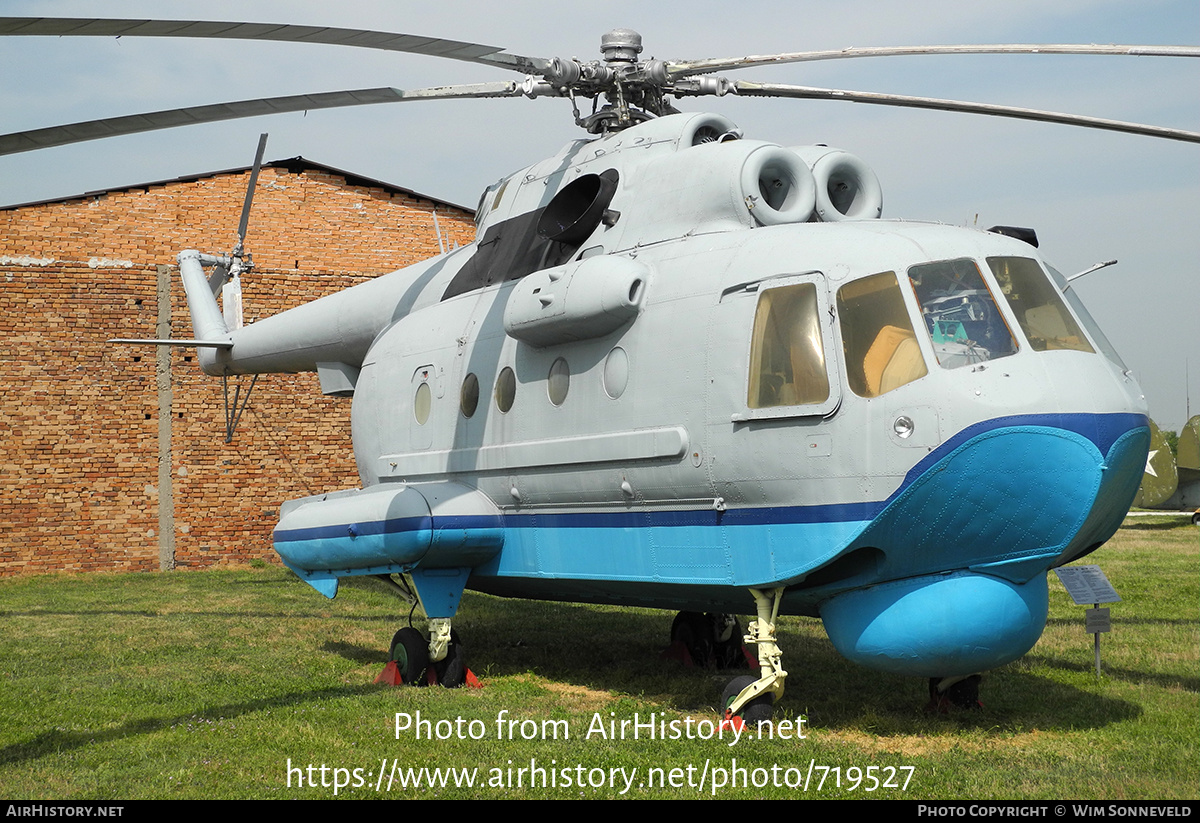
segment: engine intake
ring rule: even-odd
[[[821,146],[803,146],[790,149],[810,168],[816,185],[815,218],[823,222],[837,222],[849,220],[876,219],[881,216],[883,198],[881,186],[873,170],[860,158],[842,150]]]

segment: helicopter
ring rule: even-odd
[[[183,251],[178,259],[196,334],[189,344],[209,375],[316,371],[324,393],[353,397],[353,445],[363,487],[290,501],[282,509],[274,544],[284,563],[328,598],[346,575],[380,576],[419,604],[430,622],[427,636],[409,626],[397,632],[390,652],[404,680],[461,684],[466,669],[452,622],[465,589],[513,597],[678,609],[672,633],[695,658],[728,661],[742,640],[754,648],[760,674],[733,679],[721,699],[725,713],[752,721],[769,717],[787,682],[774,627],[782,613],[819,617],[837,651],[865,667],[930,679],[934,697],[971,703],[980,672],[1020,658],[1038,639],[1047,620],[1047,571],[1091,553],[1115,533],[1142,477],[1150,436],[1142,391],[1063,276],[1042,260],[1033,230],[882,222],[882,187],[864,160],[829,146],[788,147],[748,137],[725,115],[680,112],[676,100],[699,95],[847,99],[847,92],[725,79],[714,72],[822,58],[810,53],[703,61],[643,61],[638,33],[617,28],[602,37],[602,60],[529,58],[468,43],[376,33],[203,23],[3,18],[0,34],[263,37],[391,47],[517,71],[523,80],[406,91],[379,89],[269,102],[271,108],[481,97],[565,97],[586,137],[487,188],[479,201],[475,244],[245,327],[215,296],[249,267],[240,243],[229,255]],[[1049,113],[861,93],[858,100],[1050,120],[1198,142],[1199,134]],[[0,147],[45,147],[86,132],[122,133],[181,119],[167,114],[0,137]],[[261,100],[212,114],[260,113]],[[1030,52],[1058,46],[959,47]],[[744,638],[735,615],[752,614]]]

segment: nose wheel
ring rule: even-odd
[[[749,589],[756,602],[757,616],[750,624],[743,642],[755,646],[760,667],[760,677],[756,679],[750,676],[737,677],[728,684],[722,696],[723,718],[725,722],[754,725],[770,719],[774,705],[783,695],[787,673],[781,666],[782,653],[776,642],[775,624],[785,589],[779,588],[771,590]]]
[[[726,687],[722,695],[721,703],[725,712],[724,719],[731,720],[735,717],[739,717],[743,723],[755,729],[760,721],[769,721],[773,713],[773,695],[769,693],[761,693],[742,704],[741,708],[736,713],[731,710],[735,699],[758,682],[756,678],[751,676],[742,676],[733,679]]]

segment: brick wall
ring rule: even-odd
[[[225,254],[234,243],[248,173],[234,173],[111,192],[88,198],[0,210],[0,385],[4,389],[0,419],[0,575],[58,570],[159,568],[159,417],[154,348],[109,345],[112,337],[155,337],[157,264],[172,265],[172,337],[193,336],[173,257],[184,247]],[[315,374],[260,376],[231,444],[225,444],[222,381],[199,373],[192,349],[171,349],[171,465],[176,559],[181,568],[272,557],[271,534],[282,500],[358,485],[350,441],[349,399],[322,397]],[[296,171],[267,167],[260,174],[247,241],[257,267],[243,281],[246,320],[264,317],[437,254],[440,248],[431,213],[436,206],[441,233],[450,247],[471,242],[475,231],[469,213],[397,189],[348,183],[345,177],[318,167]]]

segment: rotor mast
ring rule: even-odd
[[[679,111],[668,103],[664,93],[670,84],[666,63],[660,60],[638,61],[643,48],[641,34],[630,28],[616,28],[601,36],[601,52],[604,60],[583,62],[576,59],[553,58],[544,76],[545,80],[574,102],[577,96],[596,98],[603,93],[608,104],[581,118],[576,107],[576,124],[595,134],[621,130],[653,118]]]

